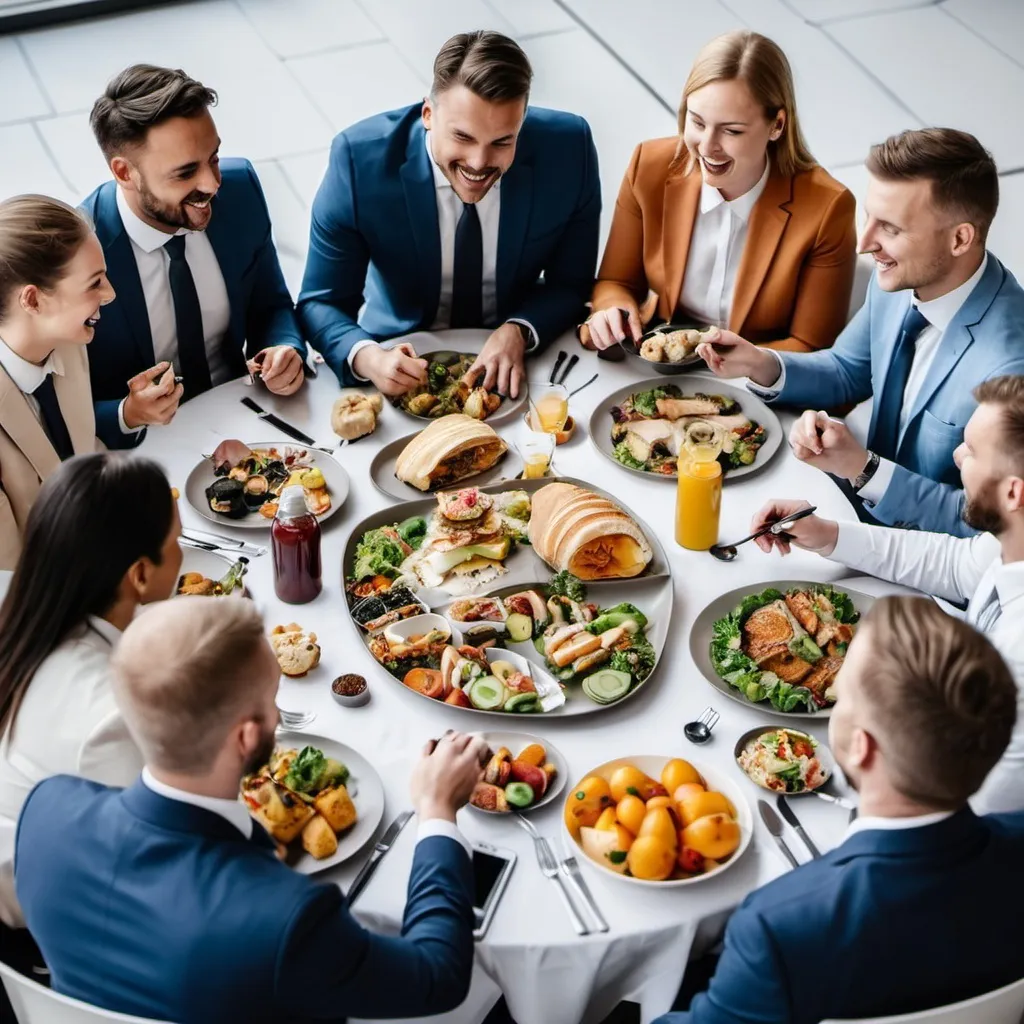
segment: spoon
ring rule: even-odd
[[[709,549],[709,553],[721,561],[729,562],[736,558],[738,546],[769,533],[785,537],[784,528],[789,525],[815,513],[817,507],[812,506],[800,510],[780,519],[732,545],[714,545]]]
[[[684,724],[684,734],[687,739],[696,744],[703,744],[710,739],[712,730],[720,717],[719,713],[709,706],[697,720]]]

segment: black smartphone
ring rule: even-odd
[[[472,863],[474,887],[474,938],[479,940],[486,934],[500,899],[506,887],[516,861],[516,854],[511,850],[495,847],[486,843],[478,842],[473,844]]]

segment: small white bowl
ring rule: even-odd
[[[555,765],[556,772],[543,796],[525,808],[515,808],[521,813],[529,813],[553,801],[561,792],[567,781],[568,767],[564,756],[549,742],[533,734],[496,730],[490,730],[478,734],[488,745],[493,753],[502,747],[508,748],[514,757],[529,745],[538,744],[544,747],[549,762]],[[477,813],[499,816],[506,816],[512,812],[491,811],[468,804]]]
[[[426,613],[393,623],[383,629],[383,634],[390,644],[397,644],[405,642],[411,637],[424,635],[432,630],[439,630],[443,632],[446,638],[451,638],[452,628],[447,619],[437,613]]]

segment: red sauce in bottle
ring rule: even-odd
[[[321,530],[315,515],[308,511],[302,486],[289,486],[282,491],[277,512],[271,530],[272,551],[275,577],[275,590],[278,598],[286,603],[297,604],[307,603],[318,596],[322,588],[321,551]]]

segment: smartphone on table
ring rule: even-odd
[[[472,860],[474,892],[474,938],[479,940],[486,934],[499,902],[506,888],[517,858],[516,852],[476,841],[473,845]]]

